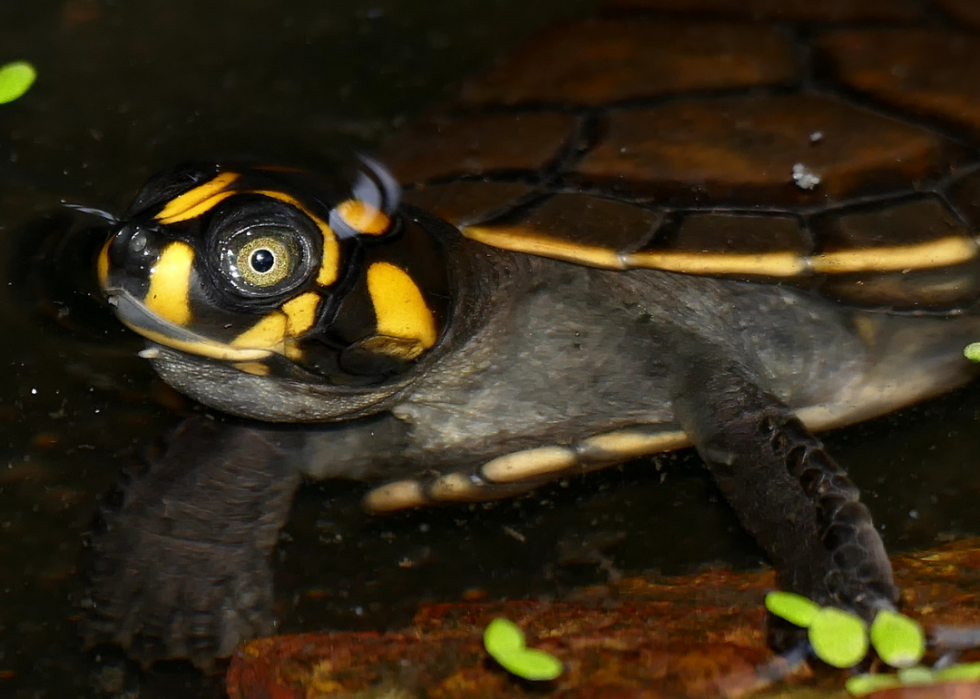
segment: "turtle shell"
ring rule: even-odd
[[[980,219],[980,85],[980,11],[968,0],[870,0],[859,4],[844,0],[610,0],[599,17],[564,24],[501,59],[488,73],[464,86],[457,96],[387,143],[381,155],[406,188],[406,200],[454,222],[465,235],[494,246],[606,268],[645,268],[802,285],[850,305],[907,312],[952,312],[973,303],[980,291],[980,250],[973,232]]]

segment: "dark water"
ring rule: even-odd
[[[184,158],[220,153],[244,153],[269,157],[368,147],[438,97],[449,85],[487,62],[500,46],[514,43],[557,16],[582,11],[578,5],[510,0],[399,2],[152,1],[136,3],[71,0],[0,3],[0,60],[29,59],[41,77],[25,99],[0,107],[0,485],[0,697],[95,696],[112,689],[144,697],[219,697],[221,680],[204,678],[186,666],[172,663],[142,675],[108,653],[83,653],[75,634],[76,563],[98,498],[118,481],[120,469],[141,459],[148,443],[192,407],[160,385],[134,353],[138,346],[96,303],[76,295],[68,306],[37,308],[15,271],[14,232],[63,200],[118,211],[150,172]],[[604,552],[626,574],[655,568],[669,572],[719,559],[748,566],[759,557],[690,455],[682,454],[558,484],[527,498],[492,505],[432,510],[379,519],[366,518],[357,507],[363,488],[355,484],[310,485],[301,491],[276,564],[282,629],[381,628],[407,623],[420,600],[457,600],[469,589],[486,589],[491,596],[552,596],[579,584],[605,580],[601,566],[572,564],[609,541],[619,542]],[[830,447],[854,476],[893,548],[923,547],[952,536],[979,534],[980,391],[967,389],[945,399],[830,436]]]

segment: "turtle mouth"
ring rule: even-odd
[[[118,287],[104,289],[109,304],[123,324],[152,342],[189,354],[230,362],[254,361],[267,358],[274,353],[271,349],[239,348],[203,336],[160,317],[148,309],[129,291]]]

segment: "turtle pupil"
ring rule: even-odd
[[[269,249],[261,249],[254,252],[251,257],[250,263],[253,270],[258,273],[268,273],[273,267],[275,263],[275,256]]]

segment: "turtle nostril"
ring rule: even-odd
[[[121,227],[112,238],[112,242],[109,246],[109,257],[113,264],[123,268],[135,263],[139,263],[145,254],[149,239],[145,231],[134,225],[130,225]]]
[[[147,235],[144,231],[137,229],[132,235],[129,240],[129,244],[128,247],[131,254],[138,255],[144,251],[147,245],[148,241]]]
[[[109,248],[109,257],[112,265],[119,268],[123,268],[135,273],[145,270],[154,255],[149,234],[138,226],[130,224],[119,229],[114,236]]]

